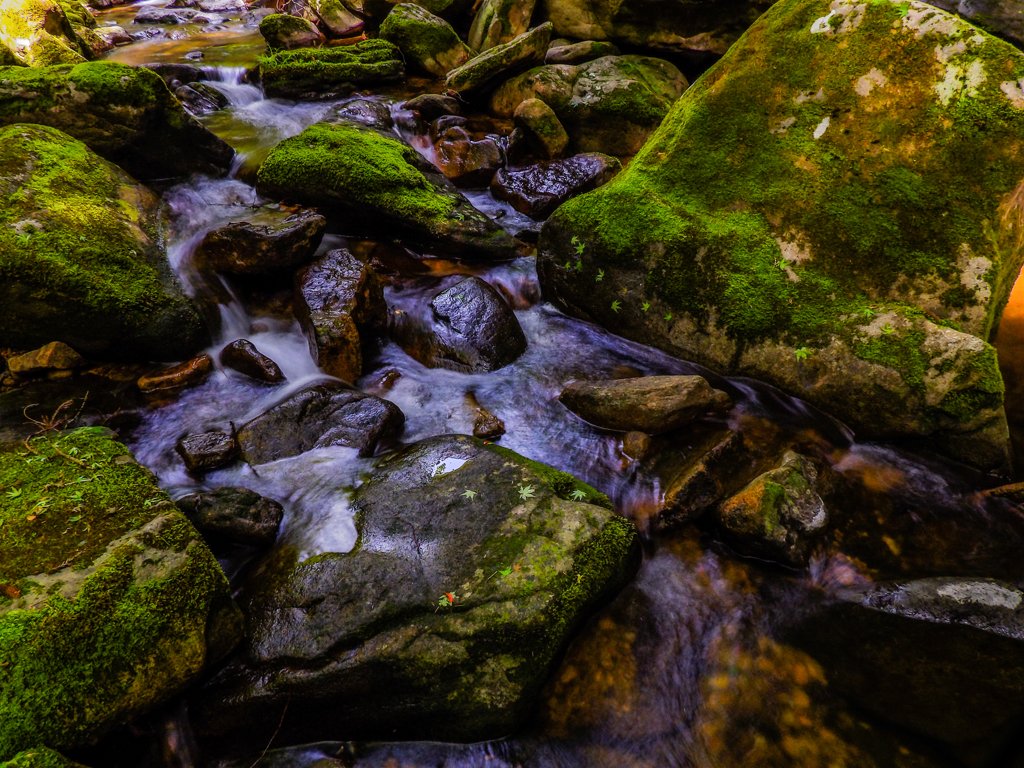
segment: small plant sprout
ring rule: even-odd
[[[604,273],[603,269],[599,269],[595,279],[598,282],[602,281],[604,277]]]
[[[893,334],[895,332],[895,328],[890,325],[891,324],[886,323],[881,329],[884,334],[889,335]]]
[[[648,311],[650,307],[650,303],[648,302],[643,302],[641,305],[641,309],[644,313]]]
[[[571,238],[571,243],[575,248],[577,255],[582,255],[585,248],[585,246],[576,235]]]
[[[581,271],[583,267],[582,261],[578,260],[575,265],[575,269],[578,271]]]
[[[11,499],[16,499],[22,495],[23,489],[19,488],[13,488],[6,491],[6,496]]]
[[[672,315],[671,313],[667,313],[664,317],[663,319],[667,322],[672,320]]]
[[[864,316],[869,318],[874,316],[874,310],[870,308],[865,308],[862,312]]]
[[[461,495],[463,497],[472,500],[477,496],[477,492],[470,489],[466,489]]]
[[[456,593],[446,592],[437,600],[437,606],[434,612],[436,613],[439,608],[447,608],[451,610],[457,598]]]
[[[527,499],[535,497],[535,493],[536,489],[531,485],[522,485],[518,487],[518,492],[522,500],[527,500]]]
[[[585,492],[579,489],[575,489],[570,495],[570,499],[577,501],[580,501],[585,499],[587,495]]]
[[[575,246],[579,245],[581,241],[579,240],[578,236],[574,235],[571,239],[571,243],[574,247]]]
[[[612,311],[617,313],[620,310],[621,306],[620,302],[618,300],[614,300],[611,304],[611,307]]]
[[[571,261],[567,261],[565,265],[565,269],[569,271],[572,267]]]
[[[810,352],[810,349],[806,347],[803,347],[795,350],[795,356],[798,361],[802,361],[806,360]]]

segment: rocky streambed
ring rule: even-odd
[[[486,0],[477,3],[195,0],[114,4],[14,0],[0,21],[0,766],[1003,766],[1024,764],[1023,494],[1012,453],[1020,422],[1018,304],[1007,302],[1024,258],[1024,35],[1010,5],[800,0],[689,3]]]

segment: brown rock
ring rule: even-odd
[[[516,126],[522,129],[532,153],[544,159],[554,159],[562,156],[569,142],[569,137],[553,109],[540,99],[532,98],[524,101],[516,107],[513,117]]]
[[[240,339],[231,343],[224,348],[219,356],[221,364],[256,380],[267,383],[278,383],[285,380],[284,375],[279,367],[272,359],[261,353],[257,349],[249,340]]]
[[[234,436],[217,431],[183,437],[177,443],[175,449],[181,457],[190,473],[201,473],[226,466],[234,462],[239,457],[239,448]]]
[[[435,147],[439,169],[458,187],[483,187],[489,184],[502,163],[502,153],[493,139],[488,138],[478,141],[471,141],[462,129],[449,129]],[[451,140],[447,137],[454,134],[455,138]]]
[[[567,159],[541,163],[523,168],[503,168],[498,170],[490,184],[491,192],[496,198],[507,201],[516,210],[538,220],[545,220],[565,201],[582,193],[595,189],[611,180],[622,167],[618,159],[598,153],[583,153]]]
[[[473,435],[478,438],[491,440],[499,438],[506,433],[505,425],[502,420],[484,409],[480,408],[477,416],[474,422],[473,431]]]
[[[265,207],[244,221],[234,222],[208,233],[196,251],[195,257],[198,266],[233,274],[260,274],[294,268],[309,260],[318,248],[326,226],[326,220],[314,211],[308,210],[292,213],[275,208]]]
[[[36,350],[20,355],[12,357],[8,360],[8,365],[11,372],[17,375],[25,375],[47,371],[60,370],[71,370],[84,364],[84,359],[71,347],[61,342],[52,342]]]
[[[642,461],[649,455],[652,445],[652,441],[650,436],[642,432],[636,431],[632,431],[626,433],[623,437],[622,451],[625,456],[637,461]]]
[[[137,385],[142,392],[152,392],[162,390],[175,389],[194,385],[202,382],[211,374],[214,368],[213,360],[207,353],[193,359],[155,373],[142,376],[138,381]]]

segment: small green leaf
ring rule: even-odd
[[[599,269],[595,279],[598,282],[602,281],[604,277],[605,272],[601,269]]]
[[[882,332],[887,335],[891,335],[895,332],[895,328],[894,328],[889,324],[887,324],[882,327]]]
[[[571,244],[575,246],[580,244],[580,241],[578,237],[574,235],[571,239]]]
[[[575,265],[575,269],[578,271],[582,270],[583,265],[581,260],[578,260]]]
[[[576,251],[577,255],[582,255],[583,252],[585,248],[584,244],[581,243],[576,246]]]
[[[664,317],[664,320],[667,321],[671,321],[672,319],[672,315],[671,313],[667,313]]]
[[[806,360],[810,351],[808,347],[801,347],[803,348],[796,349],[795,352],[796,359],[800,361]]]
[[[614,300],[611,304],[611,310],[617,313],[620,310],[621,306],[620,302],[618,300]]]
[[[518,488],[518,492],[522,500],[525,500],[534,497],[536,489],[531,485],[523,485]]]
[[[578,501],[585,499],[587,495],[585,492],[579,489],[575,489],[570,495],[571,499]]]
[[[650,303],[648,302],[643,302],[641,306],[642,311],[646,312],[648,311],[650,307]]]
[[[14,488],[6,491],[6,495],[11,499],[15,499],[21,496],[24,490],[20,488]]]
[[[470,489],[466,489],[461,495],[461,496],[470,500],[474,499],[477,495],[477,492]]]
[[[565,269],[570,270],[572,267],[571,261],[567,261],[565,265]]]

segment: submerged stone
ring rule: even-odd
[[[273,52],[259,59],[259,68],[262,85],[267,96],[301,100],[316,100],[333,99],[348,95],[358,89],[376,87],[401,81],[405,75],[405,67],[399,49],[386,40],[376,39],[363,41],[354,45],[332,48]]]
[[[176,451],[182,459],[188,472],[193,474],[202,473],[230,465],[239,457],[239,450],[236,440],[232,435],[222,432],[214,432],[189,435],[179,439],[175,446]]]
[[[249,341],[245,339],[238,339],[225,346],[220,354],[220,361],[222,365],[236,371],[254,380],[266,383],[278,383],[285,380],[285,376],[276,362],[262,353]]]

